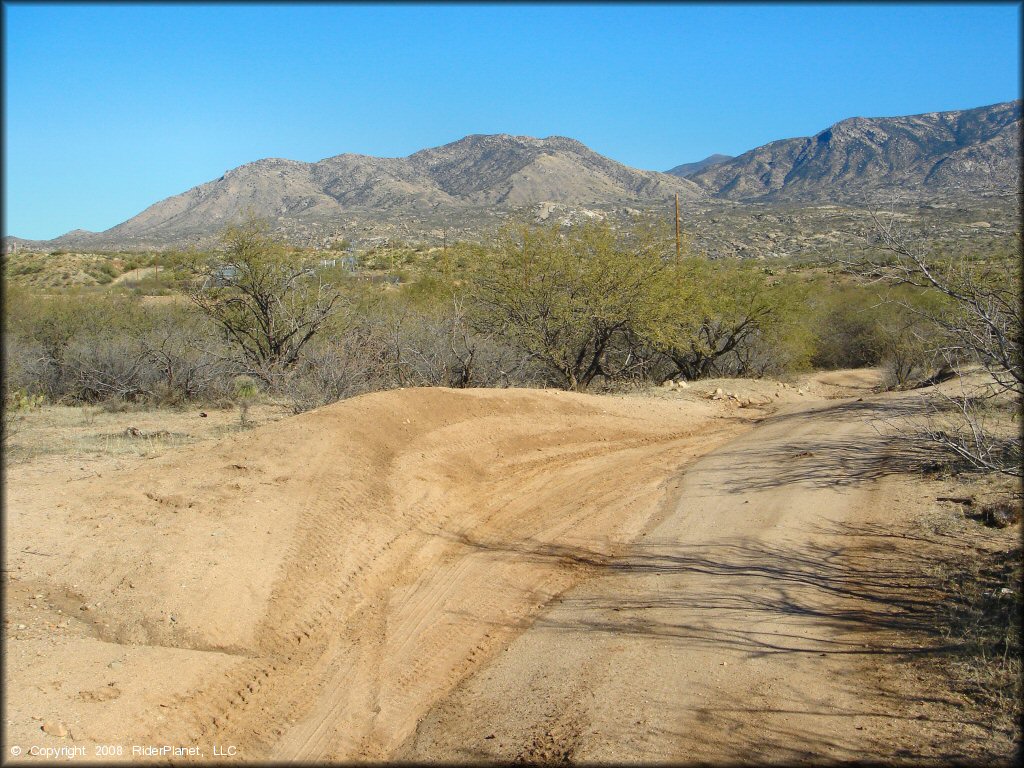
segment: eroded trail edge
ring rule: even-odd
[[[89,479],[58,491],[43,511],[21,504],[8,520],[7,556],[18,584],[65,600],[76,622],[53,640],[51,654],[23,654],[8,669],[8,686],[35,687],[19,707],[58,713],[77,744],[146,743],[234,745],[236,760],[340,760],[389,758],[413,737],[418,723],[463,682],[501,656],[557,596],[601,572],[603,563],[622,556],[678,492],[675,479],[693,460],[752,427],[755,413],[708,402],[628,397],[597,397],[545,391],[428,389],[373,394],[209,444],[183,449],[110,477]],[[34,738],[27,713],[18,711],[10,740]],[[44,552],[73,546],[76,558],[33,558],[28,545]],[[53,677],[51,687],[32,683]]]
[[[558,555],[595,564],[596,576],[563,593],[493,663],[467,679],[435,707],[394,757],[413,761],[452,760],[627,762],[777,762],[907,758],[906,745],[916,742],[921,702],[883,696],[871,680],[893,674],[885,659],[916,653],[921,647],[897,647],[892,632],[914,616],[913,591],[925,589],[925,578],[905,555],[915,545],[891,533],[892,518],[915,503],[915,485],[905,477],[891,438],[874,427],[912,414],[922,403],[912,394],[813,404],[778,414],[705,455],[683,470],[677,502],[615,556],[606,558],[584,546]]]

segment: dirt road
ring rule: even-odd
[[[914,488],[888,478],[892,457],[865,419],[910,407],[891,398],[824,400],[867,387],[862,373],[799,391],[756,383],[781,410],[758,424],[768,411],[688,396],[601,397],[519,390],[410,390],[365,396],[220,441],[184,448],[109,476],[51,486],[29,483],[30,470],[9,474],[6,541],[8,634],[6,745],[81,745],[89,758],[103,744],[196,746],[207,761],[217,745],[225,760],[531,759],[679,761],[885,756],[904,716],[864,690],[871,673],[866,625],[885,619],[884,591],[894,577],[889,541],[870,533],[895,508],[912,501]],[[126,751],[103,759],[152,757]]]
[[[874,653],[864,629],[887,611],[879,602],[895,571],[868,531],[905,503],[906,487],[871,480],[884,474],[888,459],[864,418],[893,411],[867,403],[820,404],[772,417],[686,468],[672,504],[621,555],[610,558],[583,548],[542,553],[535,557],[571,557],[596,564],[596,577],[565,593],[527,628],[497,661],[467,680],[428,715],[398,755],[407,759],[654,762],[779,761],[893,757],[902,744],[891,744],[893,719],[906,717],[866,690],[865,658]]]

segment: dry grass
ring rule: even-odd
[[[949,504],[934,509],[918,523],[930,540],[947,543],[937,547],[933,556],[922,561],[929,581],[935,585],[934,634],[942,638],[947,652],[922,658],[919,662],[935,690],[949,692],[963,704],[959,715],[964,721],[985,722],[989,729],[988,758],[1004,761],[1020,742],[1022,709],[1021,660],[1022,575],[1020,523],[1001,530],[986,527],[973,518],[972,506]],[[1005,482],[992,479],[950,485],[961,497],[991,497],[1006,492]]]
[[[148,458],[159,455],[180,446],[221,437],[242,430],[236,409],[205,409],[197,406],[184,409],[157,408],[137,409],[106,409],[95,406],[46,406],[40,409],[19,413],[12,431],[5,444],[5,463],[9,466],[25,464],[44,457],[63,457],[67,459]],[[248,415],[249,429],[290,415],[287,407],[273,402],[252,406]]]

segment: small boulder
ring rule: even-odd
[[[41,727],[42,731],[50,735],[60,738],[65,738],[68,734],[68,728],[63,724],[56,721],[46,721]]]

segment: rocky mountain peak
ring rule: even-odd
[[[301,231],[307,240],[318,232],[332,233],[351,228],[351,222],[386,216],[403,220],[410,211],[448,211],[447,219],[507,212],[544,201],[579,206],[626,201],[637,202],[667,200],[677,193],[689,200],[705,194],[691,182],[663,174],[629,168],[591,150],[579,141],[556,135],[542,139],[505,134],[473,134],[445,145],[419,151],[403,158],[383,158],[343,153],[312,163],[268,157],[233,168],[219,178],[152,205],[133,218],[105,232],[90,236],[66,235],[57,240],[74,240],[93,247],[153,247],[206,242],[248,211],[265,218],[285,234]]]
[[[867,202],[899,194],[905,198],[931,199],[964,194],[984,195],[1015,188],[1020,178],[1021,101],[1017,100],[975,109],[878,118],[853,117],[838,122],[811,137],[775,141],[749,151],[733,159],[689,174],[690,178],[714,196],[743,201],[814,201]]]

